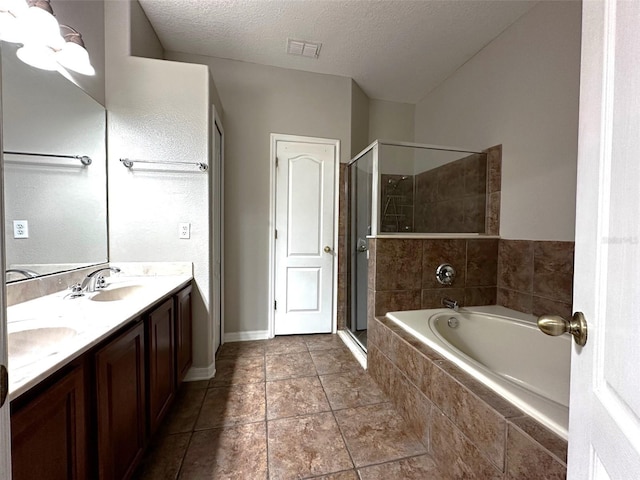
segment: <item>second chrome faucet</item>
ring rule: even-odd
[[[85,277],[80,285],[81,292],[89,293],[94,292],[98,289],[106,287],[106,282],[104,276],[100,274],[103,272],[110,271],[114,273],[118,273],[121,272],[121,269],[117,267],[103,267],[105,268],[100,268],[90,273]]]

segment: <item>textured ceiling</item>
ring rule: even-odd
[[[494,38],[531,8],[537,2],[520,0],[259,0],[139,0],[166,50],[211,56],[319,73],[339,75],[354,78],[370,98],[412,103],[416,103]],[[323,44],[318,59],[286,55],[287,38],[319,42]]]

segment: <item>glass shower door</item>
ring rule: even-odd
[[[359,344],[366,350],[367,340],[367,311],[368,277],[368,241],[367,236],[371,234],[373,162],[373,151],[371,150],[349,166],[350,190],[350,232],[349,245],[351,265],[350,274],[351,301],[347,324],[348,329]]]

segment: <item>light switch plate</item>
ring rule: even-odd
[[[190,239],[190,233],[191,227],[190,223],[179,223],[179,239]]]
[[[14,239],[25,238],[29,238],[28,224],[28,220],[13,220]]]

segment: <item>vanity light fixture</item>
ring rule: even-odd
[[[95,70],[90,62],[89,55],[86,49],[80,33],[72,27],[65,25],[59,25],[53,14],[53,10],[50,4],[50,0],[0,0],[0,39],[14,43],[19,43],[24,45],[15,52],[20,60],[34,67],[46,70],[70,70],[85,75],[95,75]],[[61,29],[68,31],[62,36]]]
[[[81,74],[91,76],[95,75],[95,70],[90,61],[89,55],[86,49],[82,36],[78,31],[71,27],[66,25],[60,25],[60,27],[69,31],[64,36],[65,43],[60,50],[56,52],[56,61],[65,68]]]
[[[23,37],[20,26],[20,22],[18,19],[22,17],[25,14],[29,7],[26,0],[0,0],[0,40],[2,40],[13,43],[20,43]]]

